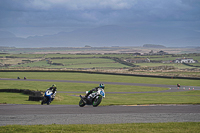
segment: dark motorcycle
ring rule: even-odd
[[[180,87],[180,84],[177,84],[177,87]]]
[[[94,92],[90,94],[87,98],[85,96],[81,96],[80,94],[81,101],[80,99],[79,104],[80,107],[84,107],[86,105],[93,105],[93,107],[97,107],[101,102],[104,97],[105,99],[105,94],[104,89],[100,88],[99,88],[97,92]],[[88,91],[86,91],[86,93],[87,95]]]

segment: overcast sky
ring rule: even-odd
[[[196,31],[200,32],[200,0],[0,0],[0,30],[9,31],[20,37],[26,37],[32,35],[37,35],[54,34],[63,31],[71,31],[75,29],[82,28],[90,28],[107,25],[116,25],[130,27],[149,27],[153,26],[162,27],[170,27],[182,28]]]

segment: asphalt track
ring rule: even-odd
[[[100,124],[123,123],[148,123],[169,122],[200,122],[200,105],[177,105],[145,106],[102,106],[94,107],[90,106],[80,107],[77,105],[0,105],[0,126],[17,124],[22,125],[26,125],[49,124]]]
[[[96,107],[88,106],[82,107],[82,108],[77,105],[20,105],[4,104],[0,104],[0,126],[17,124],[22,125],[52,124],[99,124],[122,123],[146,123],[169,122],[200,122],[200,105],[166,105],[136,106],[100,106]],[[184,86],[181,88],[177,89],[177,87],[172,85],[143,84],[133,83],[106,82],[103,83],[108,84],[129,85],[138,86],[142,86],[161,87],[170,88],[165,91],[159,91],[157,92],[189,91],[189,87],[191,90],[195,87],[195,90],[200,90],[200,87],[190,86]],[[90,81],[81,81],[59,80],[45,80],[30,79],[22,81],[32,81],[55,82],[63,82],[86,83],[93,83],[97,84],[100,82]],[[16,79],[0,79],[1,80],[18,80]],[[136,92],[139,93],[151,93],[153,92]],[[114,92],[117,93],[123,93],[121,92]],[[65,93],[64,91],[59,93]],[[134,91],[129,93],[135,93]],[[154,93],[158,93],[154,91]]]

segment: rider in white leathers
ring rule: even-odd
[[[87,103],[87,98],[91,93],[99,91],[98,90],[98,88],[100,88],[104,89],[105,88],[104,84],[100,83],[102,84],[99,84],[99,86],[92,89],[93,90],[88,91],[88,92],[85,96],[83,100],[84,100],[85,103]]]

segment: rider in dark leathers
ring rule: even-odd
[[[180,84],[177,84],[177,87],[180,87]]]

